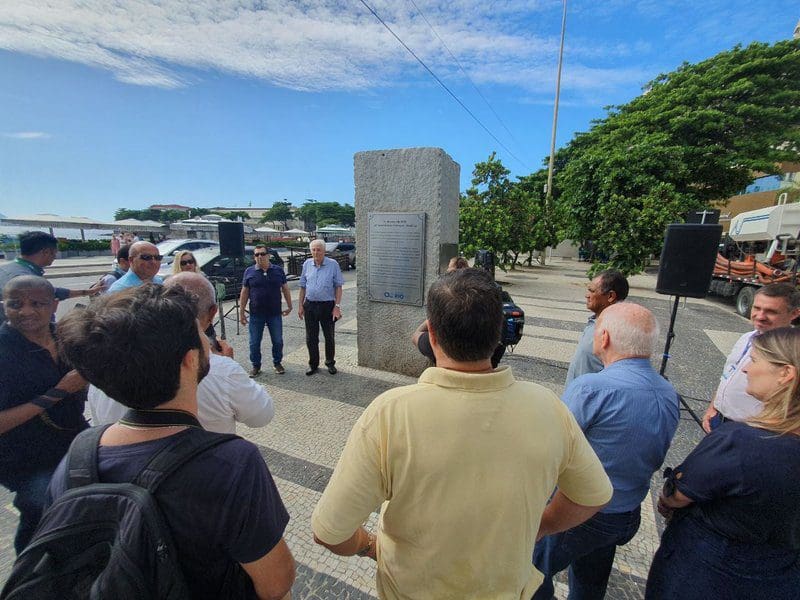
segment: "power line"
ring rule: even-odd
[[[475,122],[511,156],[527,169],[529,167],[520,159],[495,136],[474,114],[445,84],[427,65],[389,26],[365,0],[359,0],[393,36],[423,67],[439,84],[472,118]]]
[[[517,140],[512,132],[506,125],[503,120],[479,89],[456,56],[452,52],[414,0],[408,0],[414,7],[436,37],[447,51],[450,56],[455,62],[461,71],[484,102],[517,146],[522,149],[522,144]]]

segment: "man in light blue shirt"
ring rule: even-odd
[[[589,319],[580,339],[575,353],[569,365],[565,386],[569,385],[574,379],[584,374],[599,372],[603,367],[601,360],[593,353],[593,340],[596,320],[603,310],[617,302],[624,301],[628,295],[629,285],[626,278],[617,270],[607,270],[599,273],[589,282],[585,296],[587,309],[594,313]]]
[[[162,258],[157,247],[149,242],[140,241],[131,245],[129,251],[129,268],[127,273],[114,282],[108,290],[109,295],[133,287],[137,287],[145,283],[151,282],[162,285],[163,279],[157,275],[160,267]]]
[[[544,582],[534,596],[534,600],[553,597],[552,575],[569,566],[570,599],[600,599],[604,597],[617,546],[623,545],[633,538],[640,524],[640,505],[647,495],[652,474],[661,466],[676,429],[679,416],[678,395],[674,387],[656,372],[650,364],[650,357],[658,337],[658,326],[652,313],[641,305],[626,302],[607,307],[598,318],[594,333],[594,353],[603,361],[603,371],[578,377],[566,389],[562,398],[573,414],[612,482],[614,492],[611,502],[600,512],[583,524],[560,534],[545,537],[537,543],[534,552],[534,564],[545,576]]]
[[[330,374],[336,374],[335,357],[334,323],[342,317],[341,308],[342,287],[344,282],[340,268],[336,261],[325,256],[325,242],[318,238],[310,243],[311,258],[304,262],[299,283],[299,300],[298,317],[305,322],[306,342],[309,354],[309,368],[305,375],[314,375],[319,369],[319,329],[322,328],[325,341],[325,363]]]

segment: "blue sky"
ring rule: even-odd
[[[118,207],[144,208],[157,202],[193,206],[268,206],[285,198],[298,206],[307,198],[345,203],[353,202],[353,156],[357,151],[422,146],[440,146],[461,165],[461,190],[469,185],[472,167],[495,151],[515,177],[538,169],[549,151],[561,7],[559,0],[365,0],[506,147],[507,151],[462,109],[367,10],[360,0],[117,0],[38,0],[0,4],[0,212],[10,217],[42,212],[110,220]],[[632,100],[649,80],[686,62],[697,62],[740,43],[789,39],[800,15],[797,1],[569,0],[557,146],[561,146],[605,113],[603,107]]]

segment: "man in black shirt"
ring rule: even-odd
[[[195,300],[180,286],[163,287],[150,282],[99,299],[83,311],[73,311],[61,323],[60,350],[91,384],[130,409],[129,414],[103,432],[98,452],[98,475],[101,483],[131,482],[156,453],[200,427],[197,417],[197,386],[209,370],[209,344],[197,321]],[[289,518],[274,482],[255,444],[236,437],[202,452],[167,478],[158,489],[158,504],[173,537],[180,567],[192,598],[281,598],[288,594],[295,577],[294,560],[282,536]],[[48,496],[52,502],[64,494],[67,484],[66,465],[63,460],[53,477]],[[120,354],[119,340],[125,340],[125,355]]]

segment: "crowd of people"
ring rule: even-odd
[[[503,312],[501,291],[486,272],[456,264],[429,288],[426,300],[427,319],[413,337],[417,346],[422,332],[435,362],[415,384],[389,390],[374,399],[357,420],[310,521],[314,540],[335,554],[377,560],[377,590],[380,598],[553,598],[555,574],[567,569],[570,599],[604,598],[616,551],[636,535],[652,477],[662,466],[679,422],[679,393],[650,365],[660,328],[650,310],[628,299],[629,282],[615,270],[599,273],[587,286],[586,305],[592,315],[578,345],[561,398],[540,384],[516,380],[510,368],[492,361],[501,339]],[[217,308],[214,288],[197,269],[190,252],[175,258],[174,274],[162,282],[156,277],[161,258],[149,242],[135,242],[116,251],[120,273],[102,284],[103,296],[53,322],[59,291],[30,267],[1,273],[7,322],[0,327],[0,484],[12,491],[20,519],[14,545],[19,557],[7,587],[30,590],[48,581],[76,582],[63,574],[68,567],[82,573],[98,562],[118,567],[119,552],[60,562],[65,526],[86,524],[92,510],[75,511],[77,497],[88,506],[134,480],[153,493],[172,539],[163,542],[190,597],[287,598],[295,577],[295,563],[284,535],[290,517],[257,446],[231,435],[239,422],[251,428],[267,425],[275,413],[272,398],[259,383],[263,329],[269,330],[274,372],[284,374],[282,321],[294,308],[283,270],[269,263],[266,247],[255,247],[255,264],[244,273],[239,316],[250,336],[249,374],[212,335]],[[706,436],[681,464],[667,468],[658,507],[668,522],[646,584],[647,599],[788,598],[796,595],[800,580],[800,332],[791,325],[800,315],[800,292],[790,284],[770,284],[756,294],[751,319],[755,331],[742,336],[727,359],[720,384],[703,420]],[[324,334],[324,365],[336,375],[334,329],[341,312],[343,279],[336,262],[324,257],[324,245],[313,241],[301,275],[297,314],[305,322],[309,376],[320,370],[319,328]],[[100,572],[90,574],[96,590],[118,597],[126,579]],[[197,448],[166,476],[165,458],[186,447]],[[158,575],[140,577],[144,597],[158,597]],[[69,542],[70,553],[81,555],[94,538],[86,532]],[[53,257],[34,262],[41,248],[29,248],[23,259],[41,270]],[[133,508],[120,500],[116,516],[122,529]],[[363,525],[379,509],[381,519],[375,532]],[[88,399],[92,428],[84,417]]]

